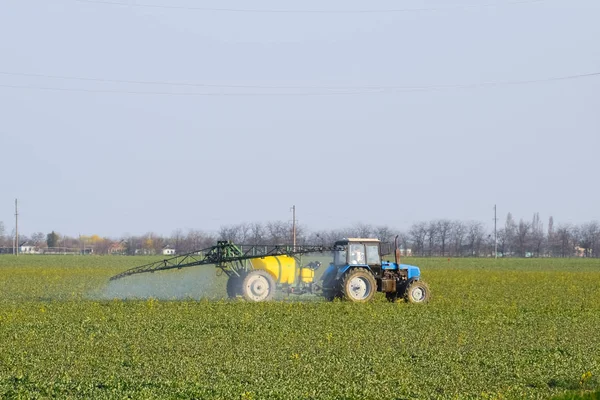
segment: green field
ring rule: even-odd
[[[225,278],[215,276],[215,269],[208,267],[143,275],[108,284],[108,277],[123,270],[155,259],[136,257],[49,256],[0,256],[0,398],[121,398],[322,399],[392,399],[467,398],[497,399],[546,398],[600,390],[600,260],[575,259],[408,259],[402,260],[419,266],[434,295],[429,305],[390,304],[380,295],[370,304],[330,303],[308,296],[254,304],[224,299]]]

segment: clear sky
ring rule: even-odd
[[[411,1],[279,1],[141,0],[123,2],[167,7],[125,6],[70,0],[4,0],[0,6],[0,142],[1,154],[0,217],[9,232],[14,226],[14,198],[20,201],[20,230],[25,233],[56,231],[67,235],[96,234],[115,237],[152,231],[167,235],[178,228],[214,231],[224,224],[291,219],[290,206],[297,205],[299,221],[311,229],[343,228],[359,222],[405,229],[414,221],[446,218],[492,222],[495,202],[502,222],[508,210],[518,219],[539,211],[544,222],[551,214],[557,222],[580,223],[600,218],[599,152],[600,138],[600,76],[519,84],[505,82],[540,80],[600,72],[600,3],[596,0],[549,0],[512,4],[506,1]],[[296,12],[250,12],[206,10],[216,8]]]

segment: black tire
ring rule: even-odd
[[[425,304],[430,300],[431,294],[429,287],[426,283],[419,280],[415,280],[407,288],[404,294],[404,298],[407,302],[415,304]]]
[[[228,278],[226,288],[228,297],[231,298],[236,298],[237,296],[241,295],[241,290],[242,278],[238,276],[233,275]]]
[[[390,292],[386,293],[386,298],[388,301],[393,303],[399,300],[399,299],[403,299],[408,283],[407,281],[400,281],[402,282],[397,282],[397,291],[395,292]]]
[[[345,273],[342,283],[342,292],[344,299],[354,302],[368,302],[373,298],[377,290],[377,284],[375,278],[371,272],[365,269],[355,268]]]
[[[398,293],[396,292],[388,292],[386,293],[385,294],[386,298],[388,301],[393,303],[397,301],[398,297]]]
[[[274,278],[267,272],[263,270],[253,270],[244,277],[241,287],[241,293],[245,300],[255,302],[259,302],[272,300],[276,288]]]
[[[327,301],[331,302],[335,300],[337,298],[341,298],[341,295],[339,291],[334,289],[324,289],[322,293],[322,295]]]

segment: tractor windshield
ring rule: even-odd
[[[342,247],[341,247],[333,252],[333,262],[335,266],[343,266],[347,264],[347,253],[346,246]]]

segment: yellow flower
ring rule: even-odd
[[[591,379],[592,375],[591,371],[588,371],[583,374],[582,375],[579,383],[581,387],[582,386],[583,386]]]

